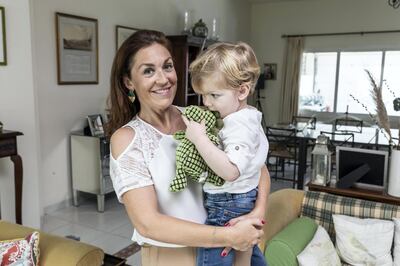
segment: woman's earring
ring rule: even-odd
[[[134,102],[136,98],[135,94],[133,90],[129,90],[128,94],[129,100],[133,103]]]

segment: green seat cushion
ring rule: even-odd
[[[307,217],[302,217],[296,219],[285,228],[272,238],[267,244],[265,252],[265,257],[269,265],[278,266],[297,266],[297,256],[306,246],[312,239],[318,227],[314,220]]]

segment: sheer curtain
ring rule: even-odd
[[[304,37],[287,37],[286,51],[284,61],[284,73],[281,94],[281,111],[280,122],[287,123],[291,122],[293,115],[297,115],[298,107],[299,93],[300,71],[302,54],[304,49]]]

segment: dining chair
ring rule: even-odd
[[[316,124],[317,120],[315,116],[293,116],[292,119],[292,123],[298,130],[299,128],[299,127],[303,129],[307,128],[308,129],[316,129]],[[303,126],[300,125],[304,124],[303,125]]]
[[[273,178],[277,180],[278,179],[280,180],[291,181],[294,189],[297,183],[296,181],[297,159],[298,151],[296,135],[297,132],[295,128],[290,128],[266,127],[266,133],[269,143],[269,149],[267,161],[267,165],[271,167],[274,174]],[[285,164],[289,164],[293,165],[293,176],[290,178],[285,176]],[[275,158],[274,164],[270,163],[270,158]],[[281,173],[280,177],[277,173]]]
[[[340,132],[336,131],[332,132],[325,131],[321,131],[320,134],[329,137],[329,141],[328,148],[332,153],[331,157],[332,167],[333,170],[336,166],[336,148],[337,146],[341,146],[354,147],[354,133],[352,132]]]
[[[363,126],[363,122],[364,121],[360,120],[345,118],[336,118],[334,122],[334,127],[335,131],[347,132],[362,133]]]

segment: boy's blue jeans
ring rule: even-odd
[[[205,202],[204,204],[208,214],[206,224],[217,226],[223,226],[232,219],[248,213],[253,210],[257,196],[257,189],[254,189],[246,193],[239,194],[223,193],[213,194],[205,193]],[[197,266],[232,266],[234,262],[234,257],[235,251],[231,250],[226,257],[222,257],[221,253],[224,248],[197,248]],[[261,251],[256,244],[252,251],[251,264],[253,266],[266,266],[267,264]]]

